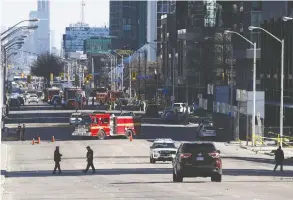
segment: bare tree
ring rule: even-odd
[[[50,78],[50,74],[53,73],[54,76],[59,76],[59,75],[63,68],[65,64],[60,58],[52,54],[47,53],[39,56],[38,59],[33,62],[31,66],[31,74],[39,77],[43,77],[48,80]]]
[[[215,40],[215,66],[216,64],[215,72],[216,80],[217,84],[228,84],[229,78],[230,67],[232,63],[232,51],[233,49],[231,41],[231,34],[217,33],[216,32],[214,42]]]

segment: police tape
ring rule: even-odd
[[[254,141],[256,141],[260,140],[264,145],[265,143],[265,141],[272,140],[277,142],[276,144],[278,147],[281,142],[284,144],[285,144],[286,147],[293,148],[293,146],[289,143],[287,142],[290,142],[286,140],[285,142],[284,139],[288,139],[288,137],[283,137],[282,139],[278,133],[278,137],[276,138],[265,137],[257,135],[253,136],[257,139],[259,139]],[[268,140],[263,140],[266,139]]]

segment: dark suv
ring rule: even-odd
[[[211,142],[185,142],[187,143],[182,143],[178,149],[176,156],[173,161],[173,182],[182,182],[184,177],[211,177],[211,181],[216,182],[221,182],[222,176],[222,162],[220,156],[220,151],[215,149],[215,145]]]

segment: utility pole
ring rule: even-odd
[[[146,88],[147,90],[146,84],[147,80],[146,82],[147,76],[147,55],[146,50],[142,51],[144,52],[144,63],[145,61],[144,70],[144,89],[145,93],[144,91],[145,99],[145,101],[147,97],[147,93]]]
[[[141,95],[140,90],[141,90],[140,87],[140,78],[141,74],[140,61],[140,53],[141,53],[139,50],[139,64],[138,68],[139,66],[138,71],[138,80],[137,78],[138,82],[138,88],[139,92],[138,90],[139,97],[139,99]]]

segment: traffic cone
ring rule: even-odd
[[[35,144],[34,137],[32,140],[32,145],[34,145]]]
[[[53,135],[52,138],[52,142],[55,142],[55,139]]]
[[[132,134],[130,134],[129,139],[130,142],[132,142],[133,138],[132,139]]]
[[[38,138],[38,144],[42,143],[41,142],[40,139],[40,135]]]

